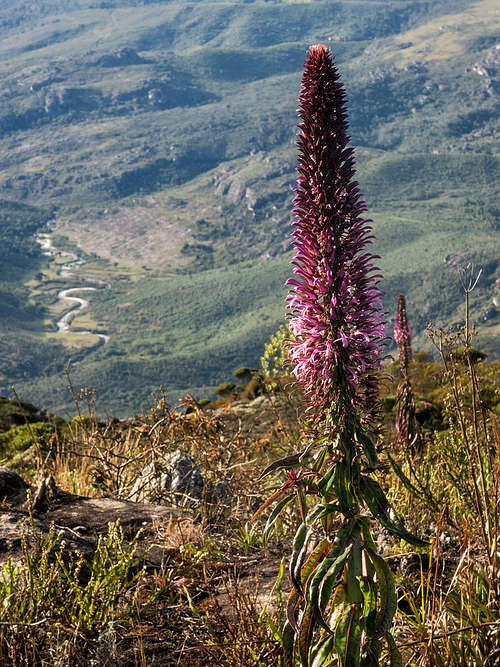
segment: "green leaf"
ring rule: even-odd
[[[300,582],[302,585],[306,584],[311,574],[317,565],[330,550],[332,545],[330,541],[324,538],[313,550],[300,570]]]
[[[332,609],[345,600],[345,587],[341,585],[342,595],[338,597],[339,590],[339,586],[337,581],[339,573],[339,568],[336,567],[337,563],[336,561],[330,568],[320,585],[319,595],[320,595],[319,603],[322,614],[326,608],[329,602]],[[344,555],[346,559],[349,552],[349,546],[342,555],[336,560],[339,561]],[[335,587],[335,593],[332,599],[332,593]],[[343,565],[343,560],[337,564],[339,565]]]
[[[306,523],[309,527],[322,515],[324,511],[325,505],[320,504],[315,506],[314,506],[306,518]]]
[[[416,496],[421,495],[419,490],[415,487],[407,476],[406,476],[401,467],[392,457],[388,451],[387,456],[391,466],[396,474],[399,478],[407,490],[412,494]]]
[[[365,544],[365,548],[371,549],[374,552],[376,552],[376,547],[371,531],[368,520],[364,519],[362,525],[362,531],[363,537]]]
[[[313,471],[319,474],[321,470],[328,455],[328,447],[324,447],[317,453],[316,458],[312,467]]]
[[[298,528],[294,537],[292,549],[293,547],[293,551],[300,552],[306,540],[307,534],[307,526],[305,523],[301,523]]]
[[[286,614],[289,625],[290,624],[294,631],[298,633],[298,622],[297,618],[298,612],[299,595],[297,591],[293,589],[290,594],[287,600],[286,609]]]
[[[314,615],[311,608],[310,604],[308,604],[305,609],[301,621],[298,639],[298,646],[300,659],[303,666],[309,665],[309,649],[314,629],[315,623]]]
[[[250,519],[249,524],[252,524],[257,518],[271,503],[279,498],[285,494],[286,490],[282,488],[278,488],[272,495],[267,498],[264,502],[257,510]]]
[[[323,609],[320,605],[320,600],[325,600],[325,608],[328,600],[321,592],[325,584],[331,593],[337,581],[338,575],[342,569],[351,549],[351,544],[337,557],[329,557],[325,558],[319,567],[318,567],[307,588],[307,592],[316,621],[321,627],[331,634],[331,630],[323,618]]]
[[[390,662],[390,667],[402,667],[402,657],[391,634],[386,632],[385,638],[387,642],[389,654]]]
[[[287,622],[285,622],[282,633],[282,637],[281,641],[283,649],[283,667],[293,667],[294,661],[294,646],[295,634],[293,629],[291,625]]]
[[[360,614],[358,605],[351,605],[344,613],[336,628],[335,635],[335,643],[340,661],[341,667],[360,667],[361,629],[359,618]]]
[[[360,579],[360,588],[362,592],[364,600],[364,609],[363,614],[366,620],[366,625],[369,635],[373,629],[376,617],[377,588],[374,582],[368,576],[362,576]]]
[[[346,599],[348,603],[354,603],[358,604],[364,601],[363,595],[360,588],[359,578],[361,577],[361,539],[359,535],[357,535],[353,542],[350,557],[347,566],[346,595]]]
[[[379,640],[368,639],[363,646],[363,653],[361,661],[361,667],[380,667],[380,658],[382,647],[382,642]]]
[[[388,511],[390,507],[389,503],[382,489],[377,481],[370,477],[365,475],[361,475],[360,478],[361,493],[370,510],[375,518],[388,517]]]
[[[301,581],[299,575],[307,548],[308,541],[311,534],[311,528],[310,530],[304,522],[299,527],[294,538],[292,552],[289,564],[289,572],[292,583],[300,595],[302,595]]]
[[[332,482],[335,484],[335,492],[342,512],[346,514],[350,514],[354,508],[355,504],[350,493],[348,492],[349,479],[346,468],[346,463],[340,462],[335,465],[335,474]]]
[[[370,437],[365,433],[361,431],[355,434],[355,439],[362,445],[364,453],[366,457],[366,463],[363,469],[368,472],[376,470],[378,467],[378,457],[376,449]]]
[[[319,481],[317,485],[319,492],[324,496],[327,492],[327,487],[330,488],[334,477],[336,468],[338,464],[328,470]]]
[[[390,505],[382,489],[377,481],[365,475],[361,475],[360,479],[361,485],[361,492],[363,499],[368,506],[374,517],[378,519],[383,526],[392,534],[415,546],[427,546],[428,542],[424,541],[407,531],[401,521],[396,521],[390,518],[389,513]]]
[[[387,633],[391,625],[394,614],[396,610],[397,600],[393,575],[385,561],[376,553],[368,549],[367,553],[375,569],[377,580],[380,608],[377,614],[372,628],[370,628],[370,636],[375,639],[382,637]]]
[[[302,521],[305,523],[307,512],[307,508],[306,497],[302,486],[298,486],[296,490],[296,494],[297,496],[300,513]]]
[[[328,658],[330,658],[334,649],[334,636],[328,636],[319,642],[316,650],[311,650],[311,661],[312,659],[311,667],[324,667]]]
[[[330,603],[331,615],[329,619],[329,625],[332,630],[336,629],[337,624],[343,613],[345,605],[345,586],[342,582],[336,588]]]
[[[280,501],[274,509],[267,521],[263,532],[263,536],[267,539],[274,525],[274,524],[282,510],[289,504],[291,503],[294,498],[294,494],[290,494],[292,495],[287,496]]]

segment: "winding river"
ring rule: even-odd
[[[98,280],[79,277],[73,271],[75,267],[84,264],[84,261],[75,254],[68,251],[61,251],[54,246],[49,236],[45,234],[41,234],[37,236],[37,241],[40,245],[45,256],[53,256],[58,253],[69,257],[70,261],[62,266],[59,272],[60,277],[66,279],[75,279],[89,283],[94,286],[79,286],[61,290],[57,293],[57,298],[64,302],[66,309],[65,314],[56,322],[57,332],[61,334],[84,334],[93,335],[99,337],[101,344],[106,344],[109,340],[109,336],[98,332],[88,330],[72,329],[71,324],[77,314],[88,306],[88,300],[78,296],[72,296],[76,293],[108,288],[109,284]]]

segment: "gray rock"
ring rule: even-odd
[[[11,502],[18,499],[21,496],[25,496],[25,492],[29,485],[15,472],[5,467],[0,467],[0,501],[4,501]]]
[[[187,495],[193,498],[200,498],[204,490],[204,480],[199,467],[188,455],[178,448],[160,461],[149,464],[135,483],[130,494],[130,499],[136,501],[158,501],[172,495]]]

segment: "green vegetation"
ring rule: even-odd
[[[21,237],[31,240],[27,273],[12,255],[3,266],[0,290],[0,328],[7,351],[0,361],[0,386],[4,394],[14,384],[21,396],[57,410],[72,409],[63,370],[70,357],[79,364],[72,371],[76,383],[97,388],[99,410],[127,415],[163,384],[173,400],[186,390],[200,397],[209,394],[239,362],[255,367],[262,345],[283,321],[283,283],[289,273],[290,212],[295,164],[296,92],[307,45],[321,41],[332,45],[344,73],[361,188],[365,194],[377,237],[375,249],[382,257],[387,310],[392,311],[398,291],[405,290],[418,344],[426,345],[423,331],[428,320],[463,321],[454,268],[463,260],[484,266],[473,315],[481,330],[480,347],[493,354],[500,321],[492,299],[498,295],[498,264],[493,241],[499,232],[495,186],[498,170],[496,95],[499,65],[495,34],[499,23],[491,0],[441,0],[431,3],[410,0],[325,2],[138,2],[118,0],[102,3],[53,1],[37,5],[9,2],[0,9],[1,49],[0,144],[4,158],[0,179],[0,196],[15,213]],[[58,313],[54,295],[69,284],[56,276],[56,262],[41,257],[32,239],[54,213],[55,232],[76,246],[88,262],[78,273],[98,277],[112,286],[91,296],[89,310],[76,318],[74,325],[110,333],[111,343],[98,347],[92,337],[48,334]]]
[[[198,463],[209,488],[220,482],[229,485],[231,498],[213,504],[206,498],[177,500],[187,512],[182,521],[146,527],[143,534],[113,524],[104,529],[94,552],[69,555],[63,541],[74,538],[74,531],[59,533],[59,527],[45,534],[39,527],[44,514],[27,512],[20,557],[0,565],[0,595],[4,601],[0,611],[0,654],[3,665],[24,666],[57,661],[61,667],[87,664],[96,654],[104,665],[110,659],[125,665],[143,665],[160,654],[167,664],[172,655],[182,664],[279,665],[285,607],[289,592],[282,556],[301,518],[290,504],[278,519],[270,507],[249,525],[251,515],[266,496],[287,478],[279,468],[284,455],[300,449],[304,415],[299,392],[289,376],[273,375],[265,378],[269,393],[256,404],[227,397],[226,410],[215,412],[190,403],[185,414],[169,410],[162,397],[149,411],[125,422],[99,420],[80,403],[81,416],[67,423],[56,450],[27,459],[14,429],[9,432],[8,457],[1,462],[9,466],[24,458],[27,474],[52,475],[59,488],[94,497],[126,498],[147,462],[181,447]],[[498,476],[495,419],[490,411],[499,408],[500,362],[481,360],[469,367],[460,339],[446,334],[442,341],[446,345],[442,361],[430,361],[428,353],[416,352],[408,370],[417,399],[445,417],[437,427],[422,421],[425,445],[419,456],[412,456],[403,443],[395,445],[394,396],[401,375],[397,361],[389,366],[378,449],[386,448],[377,478],[388,493],[397,515],[405,515],[409,528],[431,540],[431,550],[411,548],[382,530],[376,533],[377,547],[383,550],[396,581],[398,605],[394,628],[404,665],[425,665],[431,655],[435,665],[495,665],[498,647],[498,577],[487,563],[491,544],[498,540]],[[163,553],[161,569],[154,570],[143,550],[152,544]],[[476,499],[494,515],[482,527]],[[4,411],[20,409],[18,404],[3,402]],[[263,471],[269,471],[269,483],[258,481]],[[22,406],[33,418],[38,412],[31,406]],[[268,567],[272,572],[271,583],[262,575]],[[479,497],[474,494],[474,479],[479,485]],[[481,464],[487,474],[481,482]]]

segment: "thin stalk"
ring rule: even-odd
[[[469,376],[471,380],[471,392],[472,398],[473,422],[474,441],[476,452],[479,461],[482,489],[486,507],[488,520],[490,519],[491,513],[491,506],[486,481],[483,458],[481,454],[480,440],[479,435],[478,419],[477,398],[479,390],[477,381],[477,377],[471,360],[470,353],[465,356],[467,356],[469,372]]]
[[[460,425],[461,434],[466,448],[470,466],[476,504],[476,508],[479,515],[481,529],[486,547],[489,543],[488,531],[484,521],[483,506],[477,482],[477,476],[475,472],[476,467],[472,448],[469,439],[461,408],[455,369],[451,369],[443,352],[442,339],[440,341],[440,351],[452,392],[455,405],[455,413]]]

